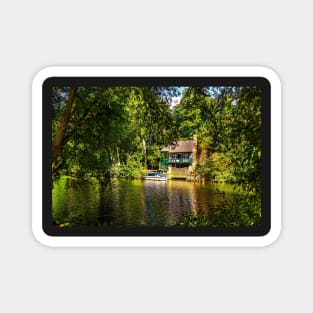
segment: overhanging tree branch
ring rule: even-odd
[[[73,105],[75,98],[77,95],[77,87],[71,87],[68,98],[65,104],[65,108],[61,118],[60,124],[52,143],[52,164],[55,164],[59,156],[61,151],[64,144],[64,137],[67,130],[68,129]]]

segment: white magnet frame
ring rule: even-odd
[[[266,67],[236,66],[232,67],[226,66],[109,66],[86,67],[81,66],[73,67],[50,67],[42,69],[33,79],[32,90],[32,228],[35,238],[44,245],[52,247],[262,247],[271,244],[279,237],[281,230],[282,193],[281,152],[282,135],[281,104],[281,86],[280,79],[274,71]],[[164,236],[152,237],[146,236],[142,237],[84,236],[49,236],[43,231],[42,224],[42,84],[48,77],[76,77],[165,77],[264,77],[270,82],[271,88],[271,229],[265,236],[210,236],[204,237],[190,236],[178,237]]]

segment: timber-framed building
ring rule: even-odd
[[[188,140],[184,141],[178,141],[175,143],[168,145],[170,146],[165,147],[161,150],[160,167],[162,171],[167,172],[171,172],[176,169],[183,169],[190,170],[195,167],[195,165],[197,154],[197,140]]]

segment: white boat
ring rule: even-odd
[[[162,181],[166,181],[168,179],[164,174],[156,172],[150,172],[143,176],[143,179],[147,180]]]

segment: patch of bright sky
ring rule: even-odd
[[[172,110],[178,103],[179,105],[179,103],[181,100],[184,89],[188,87],[186,87],[180,86],[182,87],[177,87],[178,91],[178,93],[179,93],[177,97],[172,97],[171,100],[170,106]]]
[[[183,94],[184,89],[188,88],[184,86],[180,86],[182,87],[178,87],[179,96],[181,99],[182,96],[182,92]]]

